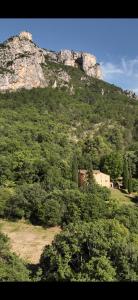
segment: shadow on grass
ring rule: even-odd
[[[129,196],[128,192],[124,189],[119,189],[119,191],[120,191],[124,194],[128,196]]]
[[[135,197],[130,197],[131,201],[137,205],[138,205],[138,196],[133,196]]]
[[[124,189],[120,189],[120,193],[121,191],[124,195],[125,194],[126,197],[130,199],[129,200],[136,204],[137,206],[138,204],[138,195],[134,195],[130,194]]]
[[[130,194],[126,194],[126,197],[130,199],[129,200],[137,205],[138,205],[138,196],[135,196]]]

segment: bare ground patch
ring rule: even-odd
[[[11,251],[16,253],[19,256],[27,262],[30,263],[36,264],[39,262],[40,256],[45,246],[51,244],[56,234],[60,233],[61,229],[57,226],[45,229],[43,227],[39,226],[34,226],[23,221],[13,222],[5,220],[0,220],[0,226],[1,232],[2,232],[7,235],[10,239]]]

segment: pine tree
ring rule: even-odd
[[[123,172],[123,185],[124,189],[128,189],[128,185],[129,175],[129,171],[127,158],[124,159]]]
[[[131,194],[132,190],[132,178],[129,178],[128,181],[128,193]]]
[[[95,181],[93,173],[93,169],[92,162],[90,162],[89,167],[87,173],[88,178],[88,182],[89,186],[93,186],[94,183],[95,185]]]
[[[128,193],[130,194],[132,191],[132,176],[131,171],[130,160],[129,163],[129,172],[128,185]]]
[[[78,163],[76,154],[74,154],[72,164],[72,181],[74,181],[77,185],[78,187]]]

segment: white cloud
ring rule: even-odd
[[[106,77],[107,74],[125,74],[125,76],[132,76],[138,77],[138,58],[133,59],[129,60],[122,58],[120,62],[121,63],[116,64],[109,62],[101,62],[102,67],[103,71],[103,73]]]
[[[119,63],[105,62],[101,62],[101,65],[103,73],[103,78],[105,81],[109,81],[110,83],[114,83],[119,85],[120,86],[124,89],[130,89],[134,91],[134,92],[138,94],[137,82],[138,76],[138,57],[137,57],[133,59],[127,59],[123,57],[120,61]]]
[[[106,76],[108,74],[122,74],[123,72],[123,70],[117,66],[109,62],[105,63],[102,63],[103,76],[104,74]]]

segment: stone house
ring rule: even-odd
[[[101,186],[109,188],[112,187],[112,182],[110,180],[110,175],[104,173],[99,170],[93,170],[93,175],[97,184],[101,185]],[[85,183],[87,183],[87,170],[82,170],[82,169],[78,171],[79,186],[81,186]]]

